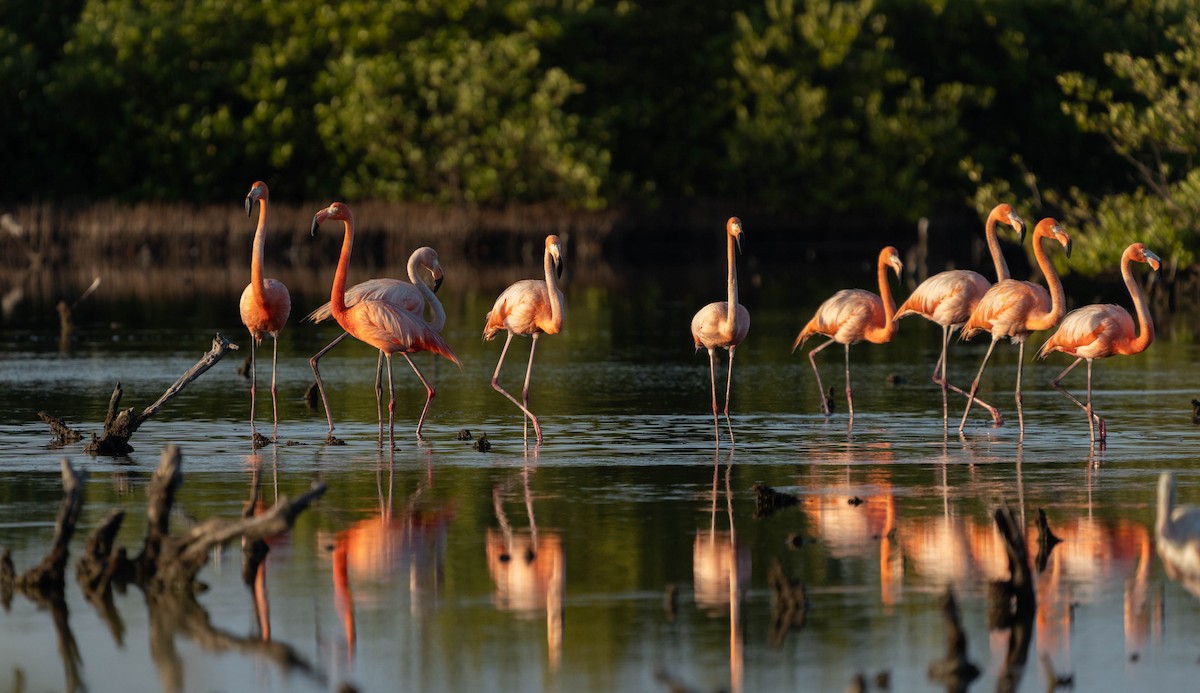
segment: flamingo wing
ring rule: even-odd
[[[970,316],[963,330],[962,336],[968,340],[980,331],[990,332],[994,337],[1015,337],[1027,334],[1025,324],[1032,310],[1042,305],[1049,306],[1050,300],[1048,294],[1044,288],[1028,282],[1009,279],[1001,281],[992,286],[983,296]]]
[[[438,332],[430,328],[422,319],[385,301],[362,301],[347,309],[342,327],[354,337],[387,353],[429,351],[443,356],[460,366],[461,362]]]
[[[844,344],[853,344],[862,340],[869,327],[883,327],[884,308],[881,297],[871,292],[860,289],[845,289],[838,292],[821,304],[816,313],[797,338],[796,346],[813,334],[820,334],[834,338],[838,342]]]
[[[519,335],[528,335],[546,330],[550,320],[551,309],[546,282],[541,280],[521,280],[509,286],[497,299],[492,309],[485,318],[484,337],[490,341],[500,330],[507,330]]]
[[[345,291],[345,300],[347,308],[365,300],[375,300],[387,302],[416,315],[423,315],[425,302],[418,289],[410,283],[402,280],[389,278],[377,278],[358,283]],[[316,323],[322,322],[332,316],[331,303],[327,302],[306,316],[306,320]]]
[[[1104,358],[1118,352],[1119,341],[1132,338],[1135,334],[1133,319],[1125,309],[1115,304],[1092,304],[1072,311],[1065,316],[1056,332],[1042,345],[1037,354],[1038,358],[1044,358],[1052,352],[1057,351],[1084,358]]]
[[[738,346],[745,338],[748,333],[750,317],[747,309],[740,302],[736,306],[736,318],[733,330],[727,330],[728,301],[718,301],[706,305],[696,313],[692,320],[691,331],[696,348],[726,348]]]
[[[898,319],[911,314],[917,314],[943,326],[958,325],[965,323],[983,295],[991,288],[991,284],[979,273],[969,270],[948,270],[930,277],[920,284],[898,309],[893,319]]]
[[[278,280],[266,277],[263,281],[263,292],[264,304],[260,306],[254,301],[252,285],[247,285],[240,298],[239,305],[242,320],[256,341],[261,341],[263,333],[277,333],[282,329],[290,315],[291,302],[288,290],[284,284]]]

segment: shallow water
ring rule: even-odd
[[[29,691],[70,687],[75,678],[91,690],[330,690],[347,681],[361,690],[667,690],[663,676],[699,690],[843,690],[854,675],[888,672],[892,690],[935,690],[926,668],[945,653],[939,598],[952,585],[962,613],[970,658],[984,671],[972,688],[996,689],[1010,634],[987,629],[986,584],[1008,573],[991,512],[1005,502],[1031,527],[1040,508],[1062,540],[1037,578],[1039,613],[1019,691],[1047,690],[1043,655],[1081,691],[1180,690],[1194,685],[1200,651],[1200,601],[1167,576],[1154,548],[1155,483],[1160,470],[1176,470],[1182,501],[1196,500],[1198,427],[1190,421],[1197,347],[1186,340],[1160,340],[1145,354],[1098,363],[1094,399],[1110,426],[1107,448],[1091,450],[1084,414],[1044,384],[1070,361],[1062,355],[1025,365],[1026,435],[1019,442],[1012,396],[1017,349],[1000,344],[981,391],[1009,420],[998,428],[977,408],[962,438],[956,431],[962,400],[952,400],[949,432],[942,429],[940,393],[928,380],[941,335],[932,325],[910,317],[893,344],[851,349],[856,415],[850,428],[841,393],[832,419],[821,416],[811,367],[790,342],[820,298],[747,291],[753,327],[736,360],[732,404],[736,447],[714,448],[706,354],[693,354],[686,325],[695,309],[716,296],[659,275],[616,287],[570,285],[566,331],[540,341],[530,400],[547,434],[543,445],[524,451],[520,412],[487,385],[502,345],[479,340],[482,318],[495,294],[486,288],[455,294],[451,277],[441,292],[449,316],[445,335],[465,363],[462,370],[420,354],[415,360],[439,390],[421,444],[412,435],[425,394],[404,362],[396,360],[396,451],[379,451],[373,385],[374,353],[359,344],[343,344],[322,362],[342,447],[324,446],[325,417],[301,401],[312,375],[305,360],[338,332],[297,321],[320,300],[302,295],[279,345],[279,447],[250,451],[248,382],[235,373],[244,352],[233,352],[139,429],[129,458],[89,457],[77,445],[55,450],[35,412],[45,409],[86,432],[100,430],[111,389],[120,380],[126,406],[146,406],[206,351],[216,331],[247,347],[233,296],[210,296],[131,311],[129,298],[87,303],[76,338],[65,348],[36,305],[1,331],[0,539],[21,571],[38,562],[52,536],[62,457],[87,470],[86,504],[72,554],[112,507],[128,511],[119,542],[135,551],[144,533],[145,488],[164,444],[177,443],[183,451],[185,480],[172,521],[176,531],[207,516],[239,516],[256,465],[263,475],[263,501],[300,493],[316,478],[328,485],[326,497],[300,516],[292,534],[273,540],[264,570],[265,614],[241,579],[239,546],[215,553],[200,578],[210,587],[196,599],[211,632],[155,629],[149,601],[136,587],[113,596],[120,627],[107,623],[68,576],[65,625],[18,594],[0,617],[0,683]],[[774,563],[808,590],[804,623],[787,631],[775,627],[769,573]],[[756,518],[755,483],[799,496],[799,505]],[[951,380],[969,382],[986,344],[954,344]],[[282,668],[250,644],[267,636],[305,661],[308,671]],[[528,340],[515,340],[501,381],[515,393],[523,376]],[[260,361],[258,426],[270,431],[269,356]],[[841,391],[842,353],[832,347],[821,356],[825,384]],[[486,434],[495,446],[486,454],[455,438],[460,428]],[[60,654],[64,629],[78,647],[77,660]],[[1082,391],[1083,368],[1067,381]]]

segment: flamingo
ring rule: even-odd
[[[1179,581],[1191,591],[1200,594],[1200,508],[1193,506],[1177,506],[1175,496],[1175,481],[1172,472],[1160,473],[1158,488],[1158,503],[1155,527],[1157,551],[1162,559],[1169,576]]]
[[[959,429],[961,433],[974,400],[982,374],[997,342],[1006,337],[1019,344],[1019,352],[1015,396],[1018,413],[1020,436],[1024,432],[1021,386],[1021,374],[1025,342],[1032,332],[1053,328],[1059,321],[1065,311],[1062,285],[1039,239],[1050,238],[1057,240],[1063,247],[1069,259],[1071,251],[1071,239],[1055,219],[1047,217],[1039,221],[1034,231],[1033,247],[1037,263],[1048,283],[1049,290],[1031,282],[1009,279],[1000,281],[987,291],[971,315],[960,335],[968,340],[981,331],[991,332],[992,340],[972,386]]]
[[[943,398],[943,425],[947,426],[948,412],[947,388],[967,397],[966,392],[947,381],[947,351],[951,333],[964,325],[981,298],[992,285],[986,278],[974,271],[957,269],[940,272],[922,282],[897,310],[893,320],[898,320],[908,315],[918,315],[942,326],[942,350],[933,372],[933,382],[941,386]],[[1023,241],[1025,230],[1024,222],[1013,210],[1009,204],[1003,203],[993,208],[985,223],[985,236],[996,269],[997,281],[1009,280],[1010,274],[996,235],[996,222],[1003,222],[1018,231],[1019,239]],[[979,404],[990,412],[996,425],[1002,423],[1002,418],[997,409],[979,399]]]
[[[1121,274],[1133,300],[1138,320],[1139,334],[1135,334],[1134,323],[1128,311],[1122,307],[1114,304],[1092,304],[1073,310],[1064,317],[1057,331],[1042,346],[1036,356],[1044,360],[1051,352],[1058,351],[1076,356],[1076,360],[1051,381],[1051,385],[1060,391],[1087,412],[1092,444],[1096,443],[1096,429],[1098,424],[1100,442],[1106,440],[1106,426],[1104,420],[1094,413],[1092,403],[1092,363],[1094,359],[1105,358],[1114,354],[1129,355],[1140,353],[1150,346],[1154,339],[1154,328],[1150,311],[1143,292],[1132,274],[1132,262],[1144,262],[1157,272],[1162,260],[1141,243],[1133,243],[1126,248],[1121,259]],[[1088,369],[1088,401],[1086,405],[1059,384],[1067,374],[1086,358]]]
[[[355,285],[346,290],[345,297],[347,308],[363,300],[382,300],[410,313],[420,320],[424,321],[425,305],[429,305],[432,315],[427,324],[429,329],[440,333],[445,324],[446,315],[442,306],[434,293],[439,289],[444,277],[436,251],[427,246],[416,249],[410,256],[407,267],[409,282],[388,278],[371,279]],[[333,432],[334,426],[328,401],[318,367],[319,360],[330,350],[347,337],[348,333],[344,332],[309,360],[327,416],[329,427],[326,440],[334,441]],[[376,389],[379,435],[382,440],[382,384],[383,354],[381,351],[377,363]],[[427,400],[417,428],[418,438],[425,418],[436,392],[418,371],[418,376],[427,389]],[[307,316],[306,320],[318,323],[332,316],[331,302],[327,302]],[[422,267],[429,272],[433,281],[432,291],[419,276],[419,271]]]
[[[247,328],[252,339],[251,358],[251,404],[250,419],[252,438],[257,436],[254,425],[256,394],[256,351],[266,333],[273,338],[273,351],[271,388],[273,419],[273,442],[277,437],[277,402],[276,379],[278,335],[290,315],[291,303],[288,289],[280,280],[263,277],[263,260],[269,204],[269,189],[263,181],[255,181],[245,199],[246,214],[250,216],[254,201],[259,202],[259,218],[253,241],[251,264],[251,281],[241,295],[239,306],[242,321]]]
[[[738,290],[735,257],[735,250],[740,251],[743,232],[742,223],[738,217],[730,217],[726,224],[728,271],[727,289],[729,300],[710,303],[697,312],[691,321],[691,331],[696,350],[707,349],[710,361],[710,375],[715,435],[719,439],[718,405],[715,384],[715,352],[718,347],[728,349],[728,374],[724,412],[732,444],[733,433],[729,415],[729,403],[732,375],[732,366],[735,348],[745,339],[749,329],[750,321],[748,310],[738,302]]]
[[[492,387],[518,406],[528,420],[522,419],[525,423],[524,440],[528,444],[528,421],[532,422],[538,444],[544,440],[538,420],[528,407],[530,381],[534,356],[538,339],[541,334],[556,334],[562,329],[564,314],[563,296],[556,279],[562,273],[562,249],[558,236],[550,235],[545,238],[544,255],[544,280],[520,280],[507,287],[500,295],[484,319],[483,338],[491,342],[501,330],[506,330],[508,335],[491,381]],[[514,335],[531,336],[532,342],[522,394],[523,403],[501,387],[498,380],[503,361]]]
[[[863,340],[878,344],[888,343],[897,332],[897,324],[893,321],[895,306],[887,276],[889,266],[899,278],[903,268],[897,249],[889,245],[880,252],[877,264],[879,295],[860,289],[846,289],[839,291],[821,304],[816,313],[797,336],[792,348],[793,352],[815,333],[827,336],[828,340],[808,353],[815,374],[821,399],[822,412],[828,417],[832,412],[826,397],[814,356],[835,341],[845,346],[845,371],[847,404],[851,421],[854,415],[849,362],[849,349],[851,345]]]
[[[421,438],[421,427],[433,396],[433,390],[408,355],[420,351],[429,351],[441,355],[461,367],[461,362],[438,332],[431,325],[412,313],[386,300],[363,297],[356,304],[347,306],[346,277],[354,239],[354,220],[350,208],[342,202],[335,202],[328,207],[317,212],[312,221],[311,234],[315,236],[318,226],[328,219],[344,221],[345,230],[344,239],[331,291],[330,311],[333,317],[348,334],[378,349],[386,360],[389,391],[389,445],[394,447],[394,421],[395,399],[391,359],[393,354],[401,353],[427,389],[428,397],[417,427],[417,437]]]

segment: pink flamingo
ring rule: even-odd
[[[435,249],[425,246],[414,251],[409,258],[407,268],[409,282],[388,278],[371,279],[355,285],[346,290],[345,299],[348,308],[363,300],[380,300],[391,304],[414,315],[424,322],[425,306],[429,306],[432,318],[426,323],[429,329],[440,333],[445,324],[446,314],[435,293],[441,286],[444,276]],[[344,332],[309,360],[327,416],[329,427],[326,440],[333,441],[334,426],[328,401],[318,367],[319,360],[330,350],[347,337],[348,333]],[[382,438],[382,387],[383,351],[377,361],[376,382],[377,408],[380,438]],[[417,375],[427,389],[427,401],[418,424],[417,433],[419,438],[422,425],[436,392],[418,370]],[[331,302],[327,302],[305,318],[317,324],[332,316]],[[429,272],[433,281],[433,290],[418,276],[421,268]]]
[[[821,304],[813,318],[805,325],[793,344],[793,352],[815,333],[827,336],[828,340],[809,352],[809,358],[816,376],[823,414],[830,416],[832,412],[825,393],[815,361],[815,355],[835,341],[845,346],[845,373],[847,402],[851,421],[854,414],[850,376],[849,347],[862,340],[877,344],[888,343],[897,332],[897,325],[893,320],[895,306],[887,276],[887,270],[890,266],[899,278],[903,268],[897,249],[889,245],[881,251],[877,263],[878,295],[862,289],[846,289],[839,291]]]
[[[943,331],[941,353],[933,371],[933,382],[941,386],[943,398],[943,422],[945,427],[948,417],[948,389],[967,397],[967,392],[948,382],[946,374],[948,345],[951,333],[964,325],[981,298],[992,285],[985,277],[974,271],[957,269],[940,272],[922,282],[897,310],[893,320],[898,320],[908,315],[919,315],[941,326]],[[1025,225],[1009,204],[999,204],[990,212],[985,225],[985,234],[995,267],[998,282],[1009,279],[1010,274],[1001,250],[996,232],[997,222],[1002,222],[1017,230],[1020,240],[1024,239]],[[998,410],[982,400],[976,400],[990,412],[996,425],[1003,422]]]
[[[245,199],[246,214],[250,216],[254,201],[259,202],[259,218],[253,241],[250,282],[241,295],[239,306],[242,321],[249,331],[252,339],[251,358],[251,371],[252,377],[250,418],[252,437],[256,436],[254,421],[256,394],[256,352],[265,332],[273,338],[273,351],[271,388],[273,419],[273,442],[277,437],[277,402],[276,379],[278,335],[284,326],[290,314],[291,305],[289,292],[285,285],[277,279],[263,277],[263,260],[269,204],[269,189],[263,181],[255,181]]]
[[[350,335],[380,350],[387,363],[389,394],[389,445],[394,446],[394,420],[395,400],[391,359],[393,353],[401,353],[425,385],[429,394],[416,430],[419,439],[425,415],[429,407],[433,391],[408,354],[420,351],[429,351],[443,356],[461,367],[461,362],[438,332],[422,319],[396,305],[385,300],[362,298],[352,306],[347,306],[346,295],[347,272],[354,239],[354,221],[350,208],[342,202],[335,202],[327,208],[317,211],[312,222],[311,232],[314,236],[318,226],[328,219],[344,221],[345,235],[331,291],[330,309],[334,319]]]
[[[959,429],[962,433],[984,369],[997,342],[1006,337],[1019,344],[1019,350],[1015,397],[1018,412],[1020,435],[1024,432],[1021,387],[1021,375],[1025,342],[1033,332],[1052,328],[1058,323],[1065,311],[1062,285],[1039,239],[1050,238],[1057,240],[1063,247],[1069,259],[1071,251],[1071,239],[1054,218],[1045,218],[1038,223],[1033,233],[1033,247],[1037,263],[1048,283],[1049,290],[1031,282],[1008,279],[997,282],[980,300],[961,333],[962,337],[969,340],[981,331],[991,332],[992,340],[972,386]]]
[[[746,338],[750,324],[750,317],[747,309],[738,302],[738,289],[736,272],[735,251],[740,251],[743,232],[742,223],[738,217],[730,217],[726,225],[728,272],[727,288],[728,300],[709,303],[695,314],[691,323],[691,331],[696,350],[703,348],[707,349],[710,361],[710,375],[715,436],[719,439],[718,405],[715,384],[715,352],[718,347],[728,349],[728,372],[724,413],[732,442],[733,433],[729,415],[729,404],[732,375],[732,366],[735,348]]]
[[[1141,243],[1133,243],[1126,248],[1121,259],[1121,274],[1134,303],[1140,333],[1135,334],[1135,327],[1129,312],[1116,304],[1092,304],[1073,310],[1064,317],[1057,331],[1042,346],[1036,356],[1044,360],[1051,352],[1060,351],[1078,358],[1051,381],[1051,385],[1087,412],[1092,443],[1097,442],[1096,428],[1099,427],[1099,438],[1102,443],[1106,440],[1106,426],[1103,419],[1094,413],[1092,403],[1092,363],[1094,359],[1105,358],[1114,354],[1129,355],[1140,353],[1150,346],[1154,339],[1154,328],[1150,311],[1144,294],[1133,275],[1131,266],[1134,261],[1146,263],[1155,271],[1159,270],[1161,259]],[[1059,384],[1082,360],[1087,360],[1088,374],[1088,399],[1086,405]]]
[[[528,442],[528,421],[532,422],[538,444],[544,440],[538,420],[528,407],[530,381],[534,356],[538,339],[541,334],[556,334],[562,329],[564,314],[563,295],[557,284],[557,278],[562,273],[562,250],[558,235],[548,235],[545,240],[543,264],[545,280],[518,280],[502,292],[485,318],[483,338],[491,342],[501,330],[506,330],[508,335],[491,381],[492,387],[518,406],[524,412],[524,440]],[[514,335],[531,336],[532,342],[522,394],[523,403],[501,387],[498,380],[503,361]]]

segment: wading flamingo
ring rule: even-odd
[[[259,202],[259,218],[253,241],[251,268],[251,281],[242,293],[239,304],[241,318],[251,335],[251,405],[250,418],[252,438],[256,436],[254,421],[256,397],[256,351],[262,340],[264,333],[273,337],[273,351],[271,391],[273,418],[272,441],[276,441],[278,416],[277,411],[276,376],[278,335],[284,326],[290,314],[291,305],[289,292],[285,285],[277,279],[263,277],[263,260],[269,204],[269,189],[263,181],[255,181],[245,199],[246,214],[250,215],[255,201]]]
[[[354,305],[348,307],[346,299],[346,277],[354,239],[354,221],[350,208],[342,202],[335,202],[327,208],[318,211],[312,220],[311,234],[315,235],[319,225],[328,219],[344,221],[345,235],[331,291],[331,313],[339,325],[352,336],[378,349],[386,360],[389,392],[389,445],[394,447],[394,421],[395,399],[392,375],[391,358],[394,353],[400,353],[425,385],[429,394],[417,428],[418,439],[425,414],[428,410],[433,391],[408,354],[420,351],[429,351],[443,356],[461,367],[461,362],[438,332],[422,319],[387,300],[362,298]]]
[[[966,407],[958,430],[962,432],[976,394],[982,374],[997,342],[1006,337],[1019,344],[1015,398],[1018,413],[1020,436],[1024,435],[1021,384],[1021,375],[1025,342],[1031,333],[1052,328],[1059,322],[1065,310],[1062,284],[1044,250],[1040,239],[1049,238],[1056,240],[1062,245],[1069,259],[1071,251],[1071,239],[1054,218],[1045,218],[1038,222],[1033,234],[1033,247],[1037,263],[1049,286],[1049,290],[1031,282],[1009,279],[997,282],[982,298],[961,333],[962,338],[969,340],[981,331],[990,332],[992,340],[971,388]]]
[[[967,392],[947,381],[947,351],[951,333],[964,325],[981,298],[992,285],[984,276],[971,270],[954,269],[938,273],[922,282],[896,311],[893,321],[909,315],[919,315],[943,327],[941,353],[933,371],[933,382],[941,386],[943,398],[943,422],[945,428],[948,418],[948,389],[967,397]],[[996,231],[997,222],[1003,222],[1016,230],[1022,242],[1025,234],[1025,223],[1005,202],[993,208],[986,221],[985,234],[996,272],[997,282],[1011,278],[1008,267],[1002,253]],[[998,410],[982,400],[975,400],[990,412],[996,425],[1003,422]]]
[[[1144,351],[1154,341],[1154,328],[1150,311],[1143,292],[1133,276],[1131,264],[1136,261],[1146,263],[1155,271],[1159,270],[1161,259],[1141,243],[1133,243],[1126,248],[1121,259],[1121,274],[1134,303],[1139,329],[1137,334],[1132,318],[1127,310],[1115,304],[1092,304],[1073,310],[1064,317],[1057,331],[1042,346],[1036,356],[1044,360],[1051,352],[1057,351],[1076,356],[1076,360],[1051,381],[1051,385],[1087,412],[1092,443],[1096,442],[1099,427],[1099,440],[1103,443],[1106,438],[1106,426],[1103,418],[1094,413],[1092,402],[1092,361],[1116,354],[1131,355]],[[1086,405],[1059,384],[1083,359],[1087,361],[1088,378],[1087,382],[1088,398]]]
[[[895,306],[887,276],[887,270],[890,266],[899,278],[903,268],[897,249],[889,245],[881,251],[877,264],[879,295],[860,289],[846,289],[839,291],[821,304],[816,313],[798,335],[793,345],[793,352],[811,336],[819,334],[830,338],[809,352],[809,358],[816,376],[822,411],[827,417],[831,414],[814,356],[835,341],[845,346],[845,389],[850,419],[854,414],[850,376],[849,349],[851,345],[863,340],[878,344],[888,343],[897,332],[897,325],[893,320]]]
[[[562,249],[558,236],[549,234],[546,238],[543,262],[545,280],[518,280],[502,292],[485,318],[483,338],[490,341],[502,330],[506,330],[508,335],[491,381],[492,387],[518,406],[524,413],[524,440],[528,442],[528,421],[532,422],[538,444],[543,438],[538,420],[528,407],[530,381],[535,350],[540,334],[556,334],[562,329],[564,314],[563,295],[557,284],[557,278],[562,273]],[[503,361],[514,335],[531,336],[532,341],[521,401],[501,387],[498,380]]]
[[[444,276],[435,250],[427,246],[416,249],[410,256],[407,267],[409,282],[388,278],[369,279],[346,290],[345,299],[348,309],[362,300],[382,300],[408,312],[423,322],[426,304],[430,307],[431,319],[426,322],[428,328],[440,334],[446,319],[444,309],[434,294],[440,287]],[[334,426],[328,401],[318,367],[319,360],[330,350],[347,337],[348,333],[344,332],[309,360],[327,416],[329,427],[326,439],[332,443]],[[380,438],[382,438],[382,383],[383,355],[381,351],[377,361],[376,382],[377,408]],[[427,400],[417,428],[419,438],[422,425],[436,392],[418,370],[418,376],[427,389]],[[331,303],[327,302],[305,318],[317,324],[332,316]],[[433,281],[432,289],[418,276],[421,268],[429,272]]]
[[[728,273],[727,286],[728,300],[709,303],[695,314],[691,323],[691,331],[696,351],[707,349],[710,362],[710,376],[715,435],[719,442],[718,406],[715,385],[715,353],[717,348],[728,349],[728,372],[724,412],[732,444],[733,433],[729,415],[729,407],[734,351],[746,337],[750,324],[750,317],[747,309],[738,302],[738,291],[735,256],[736,251],[740,251],[743,230],[739,217],[730,217],[726,225]]]

